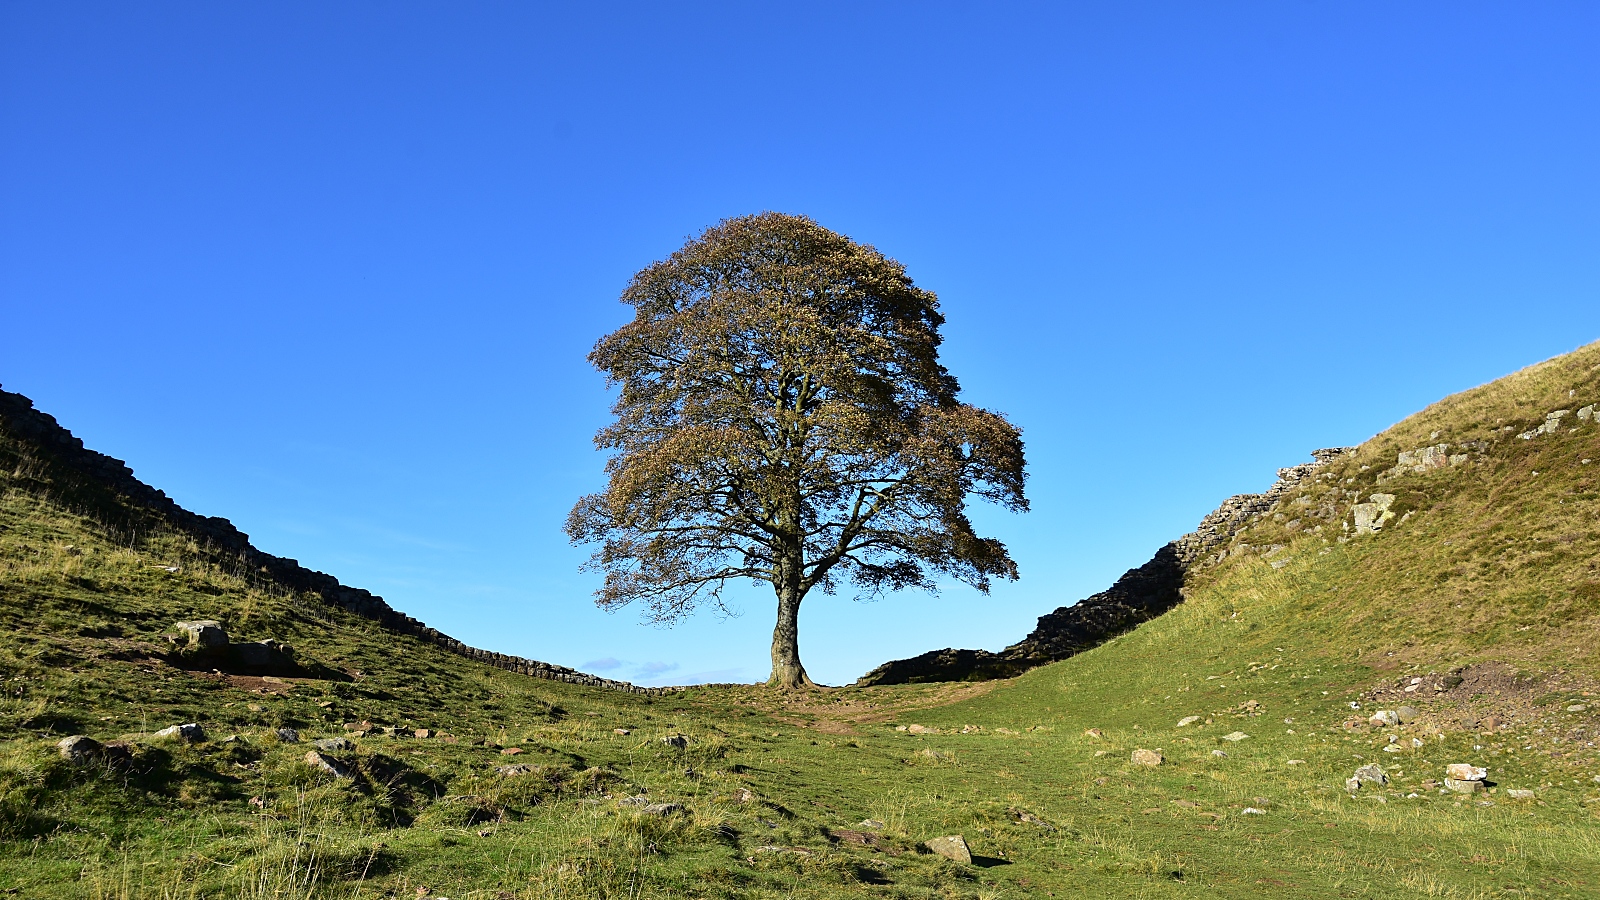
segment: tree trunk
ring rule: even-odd
[[[774,631],[771,651],[772,669],[767,685],[784,689],[812,688],[816,686],[808,677],[801,663],[799,654],[797,621],[800,602],[798,591],[792,588],[785,590],[779,587],[777,621]]]

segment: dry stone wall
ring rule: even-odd
[[[392,608],[383,598],[363,589],[343,585],[335,577],[303,567],[296,560],[277,557],[254,548],[247,536],[225,518],[201,516],[182,508],[161,491],[137,479],[125,462],[88,449],[53,417],[34,408],[30,398],[0,389],[0,430],[25,447],[32,457],[28,464],[49,469],[52,481],[69,488],[109,490],[128,503],[148,510],[173,527],[192,534],[198,541],[240,559],[252,574],[298,592],[314,594],[325,602],[371,620],[393,633],[413,636],[430,644],[496,668],[552,681],[644,694],[675,690],[671,688],[648,688],[584,673],[567,667],[472,647]]]
[[[1300,487],[1331,462],[1354,452],[1356,448],[1342,447],[1313,451],[1313,461],[1279,470],[1277,481],[1264,493],[1232,496],[1202,520],[1195,530],[1160,548],[1148,563],[1126,572],[1114,585],[1075,604],[1059,608],[1039,618],[1035,630],[1023,640],[999,652],[949,648],[883,664],[857,680],[858,685],[987,680],[1014,676],[1037,666],[1057,661],[1091,648],[1169,610],[1182,601],[1186,572],[1226,559],[1234,536],[1256,519],[1273,511],[1288,494]]]

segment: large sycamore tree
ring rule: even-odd
[[[590,565],[606,575],[596,602],[609,610],[639,602],[656,622],[676,620],[704,603],[719,605],[728,582],[745,579],[772,585],[777,601],[770,684],[788,688],[812,686],[799,659],[797,618],[802,602],[814,589],[831,594],[847,584],[866,595],[912,587],[934,591],[939,578],[960,580],[986,593],[992,578],[1016,579],[1017,569],[1002,542],[977,535],[963,507],[972,495],[1016,511],[1026,511],[1024,451],[1020,431],[1000,414],[960,403],[958,382],[938,361],[942,317],[934,294],[915,286],[900,263],[800,216],[765,213],[726,220],[635,276],[620,298],[636,310],[633,321],[599,341],[588,358],[618,391],[614,423],[597,433],[596,445],[609,453],[606,490],[581,498],[569,516],[566,530],[575,543],[599,543]]]

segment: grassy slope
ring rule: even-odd
[[[1600,400],[1600,347],[1592,347],[1439,403],[1367,443],[1356,457],[1240,537],[1253,546],[1287,545],[1270,559],[1245,551],[1198,576],[1181,608],[1091,652],[998,685],[843,689],[786,703],[756,690],[706,690],[653,699],[602,693],[486,669],[303,598],[252,584],[177,535],[120,543],[89,521],[14,489],[0,501],[0,673],[8,690],[0,706],[0,886],[22,886],[30,896],[414,896],[419,885],[453,897],[662,896],[1035,896],[1093,889],[1110,896],[1591,896],[1600,891],[1594,713],[1565,710],[1597,692],[1600,427],[1516,440],[1549,411]],[[147,658],[172,620],[221,617],[240,638],[283,637],[313,661],[361,678],[303,681],[274,696]],[[457,740],[360,737],[354,783],[314,774],[300,762],[306,746],[279,746],[269,729],[288,723],[315,737],[357,720],[445,729]],[[78,730],[106,739],[198,719],[215,740],[189,749],[145,740],[133,773],[73,770],[54,756],[53,740]],[[1377,489],[1395,494],[1404,523],[1341,543],[1338,522],[1308,515],[1336,492],[1342,506]],[[1464,466],[1376,483],[1403,448],[1486,439],[1489,449]],[[1459,760],[1488,766],[1499,792],[1465,801],[1423,786]],[[1389,730],[1343,727],[1348,718],[1405,700],[1424,710],[1393,753],[1382,752]],[[920,839],[963,832],[981,864],[966,868],[914,851]],[[639,791],[687,805],[687,815],[651,818],[614,801]],[[1350,797],[1341,782],[1366,761],[1384,763],[1394,782]],[[884,822],[881,851],[829,839],[868,817]],[[1161,748],[1168,763],[1154,770],[1128,763],[1132,748]],[[524,761],[545,767],[533,776],[497,777],[493,766]],[[1466,683],[1442,694],[1431,689],[1438,675],[1465,668]],[[1504,788],[1536,789],[1535,802],[1508,801]],[[669,732],[690,737],[686,752],[658,743]],[[942,732],[918,736],[894,728],[914,721]]]

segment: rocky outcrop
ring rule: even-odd
[[[998,652],[949,648],[883,664],[857,680],[856,685],[988,680],[1014,676],[1030,669],[1083,652],[1164,613],[1182,601],[1185,576],[1190,570],[1225,558],[1230,540],[1258,516],[1268,513],[1288,494],[1301,486],[1327,464],[1355,451],[1347,447],[1313,451],[1313,461],[1279,470],[1278,479],[1265,493],[1234,495],[1205,517],[1194,531],[1160,548],[1148,563],[1126,572],[1109,589],[1040,617],[1036,629],[1023,640]]]
[[[220,555],[236,557],[253,577],[320,598],[324,602],[366,618],[395,633],[413,636],[429,644],[494,667],[537,678],[643,694],[659,693],[670,689],[646,688],[589,674],[558,665],[471,647],[389,606],[381,597],[359,588],[346,586],[330,575],[305,568],[296,561],[261,552],[228,519],[198,515],[179,506],[163,492],[138,480],[124,462],[89,449],[51,416],[35,409],[30,398],[0,389],[0,460],[26,487],[57,498],[78,509],[95,510],[108,520],[123,516],[128,521],[108,521],[108,525],[133,531],[150,527],[150,518],[188,533]]]

